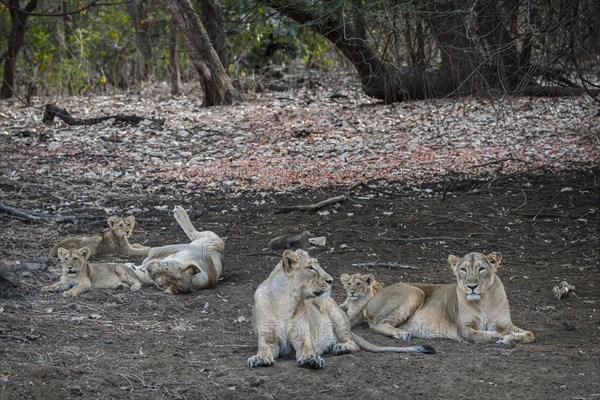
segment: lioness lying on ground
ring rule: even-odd
[[[257,289],[254,296],[253,323],[255,333],[258,338],[258,350],[256,355],[249,358],[247,362],[248,367],[267,366],[273,365],[278,357],[294,354],[298,365],[313,368],[322,368],[326,363],[320,356],[329,351],[336,355],[358,351],[362,349],[373,352],[412,352],[435,353],[434,349],[427,345],[411,347],[382,347],[376,346],[353,334],[347,317],[330,296],[332,277],[323,270],[315,259],[310,257],[304,250],[299,249],[295,251],[286,250],[281,260],[269,276]]]
[[[399,283],[385,288],[379,291],[369,290],[360,293],[357,298],[349,296],[353,286],[345,286],[348,293],[348,315],[351,321],[357,323],[366,318],[372,331],[399,339],[409,340],[413,337],[424,338],[450,338],[455,340],[482,343],[496,342],[512,345],[517,342],[532,342],[534,338],[533,332],[522,330],[512,324],[507,297],[502,283],[496,274],[502,258],[500,253],[495,252],[488,255],[477,253],[469,253],[462,258],[450,255],[448,259],[457,280],[456,284]],[[348,282],[347,274],[342,280]],[[374,284],[374,278],[368,285]]]
[[[112,216],[108,218],[108,229],[100,235],[87,237],[84,236],[68,238],[61,241],[50,250],[49,257],[56,257],[59,246],[68,249],[77,249],[87,247],[90,251],[90,256],[96,255],[115,254],[126,256],[147,256],[150,247],[143,246],[136,244],[130,244],[128,240],[132,233],[135,223],[135,216],[130,216],[124,219],[117,216]]]
[[[76,296],[82,293],[96,289],[105,289],[128,288],[133,291],[140,289],[141,284],[131,269],[122,264],[112,263],[88,263],[88,259],[90,255],[90,250],[86,247],[79,249],[71,249],[59,248],[57,252],[62,265],[62,274],[59,282],[42,288],[43,291],[53,292],[62,291],[64,296]]]
[[[219,236],[210,231],[197,231],[192,224],[186,211],[180,206],[176,206],[173,211],[174,217],[192,242],[188,244],[170,245],[152,248],[140,267],[134,267],[136,274],[144,284],[154,284],[160,289],[170,294],[180,294],[207,288],[215,285],[222,274],[222,267],[224,248],[224,242]]]

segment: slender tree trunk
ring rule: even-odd
[[[162,0],[163,4],[167,7],[179,30],[183,35],[185,39],[185,44],[188,51],[188,55],[202,82],[205,94],[204,106],[209,106],[230,104],[240,96],[234,88],[231,81],[227,75],[224,67],[211,43],[210,39],[206,30],[192,6],[190,0]]]
[[[126,2],[126,10],[133,20],[134,28],[135,26],[137,48],[141,55],[142,63],[140,78],[143,80],[147,80],[151,72],[152,50],[149,31],[150,25],[150,21],[146,9],[147,5],[145,1],[139,0],[134,0],[130,2]]]
[[[29,15],[37,6],[37,0],[32,0],[25,5],[21,0],[10,0],[8,4],[11,21],[11,29],[9,35],[8,47],[4,61],[4,71],[2,85],[0,89],[0,99],[6,99],[12,97],[15,91],[14,87],[16,58],[19,51],[23,44],[26,28],[26,21]]]
[[[180,76],[178,64],[177,59],[177,27],[175,22],[173,18],[171,20],[170,32],[169,55],[169,72],[171,84],[171,95],[178,95],[180,92]]]

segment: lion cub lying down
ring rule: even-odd
[[[258,353],[247,360],[248,367],[273,366],[277,357],[295,354],[296,361],[299,366],[314,368],[324,368],[325,362],[321,355],[330,351],[335,355],[358,351],[362,349],[372,352],[412,352],[435,353],[433,347],[427,345],[410,347],[378,347],[351,333],[349,319],[329,295],[333,279],[320,266],[316,260],[300,249],[295,251],[286,250],[281,260],[269,276],[257,289],[254,296],[253,323],[255,333],[258,338]]]
[[[188,244],[170,245],[152,248],[140,267],[134,267],[136,274],[144,284],[154,284],[160,289],[170,294],[178,294],[191,292],[214,286],[222,274],[223,264],[224,242],[219,236],[210,231],[197,231],[193,226],[186,211],[180,206],[176,206],[173,211],[174,217],[192,242]]]
[[[135,276],[132,270],[124,265],[115,263],[87,263],[91,251],[86,247],[79,249],[71,249],[59,248],[57,252],[62,265],[62,274],[59,282],[42,288],[43,291],[51,292],[62,291],[64,296],[76,296],[82,293],[96,289],[105,289],[128,288],[133,291],[139,290],[141,286],[140,282]]]
[[[96,255],[115,254],[123,256],[146,256],[151,248],[137,244],[130,244],[128,240],[132,233],[135,223],[135,216],[130,216],[124,219],[117,216],[112,216],[108,218],[108,229],[100,235],[87,237],[84,236],[68,238],[61,241],[50,250],[49,257],[53,257],[57,256],[58,248],[75,249],[86,247],[90,250],[90,256]]]
[[[400,283],[384,288],[370,275],[342,275],[341,279],[346,289],[348,296],[344,306],[353,325],[366,319],[372,331],[399,339],[409,340],[414,336],[420,338],[448,338],[460,341],[483,343],[495,342],[512,345],[518,342],[532,342],[534,338],[533,332],[522,330],[512,324],[507,297],[502,283],[496,274],[502,258],[501,253],[495,252],[488,255],[477,253],[470,253],[461,258],[450,254],[448,259],[458,283],[447,284]]]

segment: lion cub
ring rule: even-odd
[[[348,318],[330,295],[333,279],[319,264],[317,260],[301,249],[295,251],[287,250],[283,253],[281,261],[277,264],[271,273],[255,290],[252,315],[254,332],[258,340],[257,354],[247,360],[248,367],[273,366],[277,358],[287,356],[295,356],[298,366],[319,369],[324,367],[325,361],[321,356],[328,352],[338,355],[364,350],[371,352],[394,352],[398,353],[415,352],[434,354],[436,349],[428,345],[404,347],[383,347],[375,345],[352,333]]]
[[[135,216],[130,216],[124,219],[117,216],[112,216],[108,218],[108,229],[100,235],[87,237],[75,237],[64,239],[52,248],[48,257],[56,257],[58,248],[75,249],[86,247],[90,250],[90,256],[94,255],[115,254],[123,256],[147,256],[151,248],[137,244],[130,244],[128,240],[132,233],[135,223]]]
[[[62,264],[62,275],[60,281],[50,286],[43,287],[41,291],[53,292],[62,291],[64,296],[76,296],[82,293],[96,289],[113,289],[126,287],[133,291],[139,290],[141,286],[140,282],[135,276],[132,270],[122,264],[114,263],[87,263],[91,251],[86,247],[79,249],[67,249],[60,247],[57,252]]]
[[[347,313],[352,327],[366,318],[365,307],[369,300],[376,294],[383,289],[383,285],[377,281],[373,274],[356,274],[352,275],[346,274],[342,274],[340,279],[347,293],[347,298],[339,307]]]

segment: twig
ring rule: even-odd
[[[586,245],[591,243],[595,243],[599,241],[600,241],[600,238],[598,238],[591,240],[587,240],[577,243],[573,244],[562,249],[552,253],[552,254],[556,255],[561,253],[563,252],[579,246],[582,245]]]
[[[462,243],[460,239],[459,238],[443,236],[440,236],[436,237],[426,237],[404,238],[378,238],[378,240],[387,241],[397,241],[409,243],[416,243],[432,241],[439,240],[447,240],[454,241],[460,243]]]
[[[389,263],[374,261],[376,262],[371,262],[352,264],[353,267],[364,268],[376,267],[393,268],[399,268],[415,270],[419,268],[413,266],[400,264],[398,263]]]
[[[22,219],[36,221],[43,220],[47,221],[64,222],[70,222],[76,225],[76,218],[73,216],[55,216],[44,213],[29,211],[20,210],[0,203],[0,211],[14,216]]]
[[[329,205],[343,202],[348,199],[344,194],[339,196],[333,197],[314,204],[294,206],[287,206],[279,207],[276,212],[281,213],[295,211],[314,211],[320,209]]]

